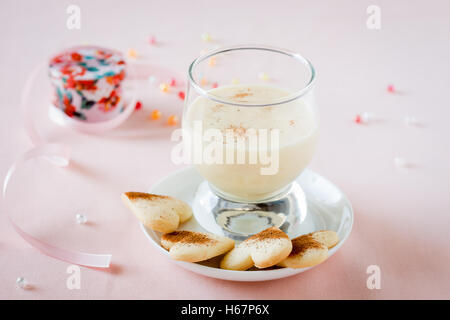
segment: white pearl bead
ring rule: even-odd
[[[394,160],[395,165],[399,168],[403,168],[407,167],[407,162],[404,158],[400,157],[395,157]]]
[[[157,78],[154,76],[149,76],[148,80],[149,84],[153,85],[154,84],[157,82]]]
[[[29,289],[30,287],[28,281],[23,277],[19,277],[16,279],[16,283],[19,288],[25,289]]]
[[[372,113],[368,112],[364,112],[362,115],[361,119],[363,123],[369,123],[374,118]]]
[[[411,116],[406,116],[404,119],[406,125],[411,126],[413,126],[417,124],[417,121],[415,117]]]
[[[77,214],[76,216],[76,220],[78,224],[85,224],[87,221],[87,217],[85,215],[81,214]]]

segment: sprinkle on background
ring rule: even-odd
[[[160,111],[157,109],[154,110],[150,113],[149,118],[151,120],[156,120],[160,119],[162,115],[161,111]]]
[[[139,101],[137,101],[135,105],[135,110],[139,110],[142,109],[142,103]]]
[[[210,42],[211,40],[211,35],[208,33],[203,33],[201,36],[202,40],[206,42]]]
[[[270,79],[270,78],[268,74],[264,72],[260,72],[258,75],[259,79],[263,80],[264,81],[269,81]]]
[[[212,67],[216,65],[216,57],[210,57],[208,60],[208,64],[211,68]]]
[[[168,93],[170,89],[170,86],[166,83],[161,83],[159,86],[160,91],[166,93]]]
[[[170,115],[167,120],[167,124],[173,126],[178,124],[178,119],[176,115]]]
[[[135,49],[131,49],[131,48],[127,50],[127,56],[130,58],[136,59],[138,56],[137,51]]]

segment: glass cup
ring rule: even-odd
[[[276,226],[294,236],[306,214],[306,202],[303,191],[295,180],[308,165],[314,154],[318,133],[319,121],[315,105],[313,91],[316,73],[310,62],[299,54],[286,50],[262,46],[236,46],[216,50],[196,59],[189,68],[188,83],[183,119],[184,154],[189,158],[205,181],[200,184],[196,192],[193,205],[195,215],[199,223],[210,232],[224,234],[238,240],[244,239],[271,226]]]

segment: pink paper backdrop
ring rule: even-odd
[[[26,168],[12,199],[14,212],[21,223],[43,239],[63,243],[68,247],[113,253],[113,266],[108,270],[81,268],[81,290],[69,290],[66,286],[68,264],[43,255],[23,241],[14,231],[3,210],[0,217],[0,299],[78,299],[82,298],[169,299],[333,299],[450,298],[450,255],[448,235],[450,220],[449,66],[450,6],[448,1],[235,1],[120,1],[14,1],[0,2],[0,34],[2,39],[0,89],[1,112],[0,121],[0,176],[4,177],[10,164],[31,146],[22,128],[18,107],[20,94],[27,75],[35,65],[63,47],[78,44],[98,44],[123,50],[134,48],[140,56],[136,63],[157,66],[182,75],[200,50],[217,45],[260,43],[297,50],[312,60],[318,71],[317,98],[321,110],[322,127],[320,145],[311,168],[334,182],[346,192],[355,209],[355,225],[349,240],[336,255],[315,269],[291,278],[261,283],[238,283],[210,279],[185,271],[161,256],[146,239],[135,219],[120,202],[119,192],[130,190],[146,190],[159,179],[180,167],[170,162],[170,129],[162,121],[151,123],[145,119],[153,108],[181,116],[182,103],[175,94],[165,95],[145,84],[138,91],[144,107],[118,129],[103,136],[90,136],[66,131],[49,123],[42,106],[36,106],[37,127],[49,141],[70,143],[74,151],[74,162],[64,181],[50,169]],[[381,7],[381,30],[370,30],[366,28],[367,8],[371,3]],[[81,7],[81,30],[68,30],[66,9],[71,3]],[[366,286],[368,265],[378,265],[381,269],[381,290],[369,290]],[[352,123],[354,115],[365,111],[373,113],[380,120],[365,126]],[[414,164],[409,170],[399,170],[392,159],[400,155]],[[18,276],[27,277],[34,290],[20,290],[14,282]],[[85,226],[75,225],[74,217],[79,211],[87,214],[90,223]],[[408,127],[404,124],[404,116],[415,116],[420,126]],[[215,41],[206,45],[201,39],[202,32],[209,32]],[[398,94],[387,94],[386,87],[391,82],[397,87]],[[149,46],[146,39],[151,35],[156,36],[159,45]]]

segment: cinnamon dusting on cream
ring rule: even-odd
[[[243,98],[247,96],[251,96],[253,94],[251,93],[238,93],[234,95],[233,98]]]
[[[243,127],[241,126],[243,125],[238,126],[230,125],[230,126],[226,128],[226,131],[230,130],[236,136],[240,136],[242,137],[246,135],[247,129]]]

